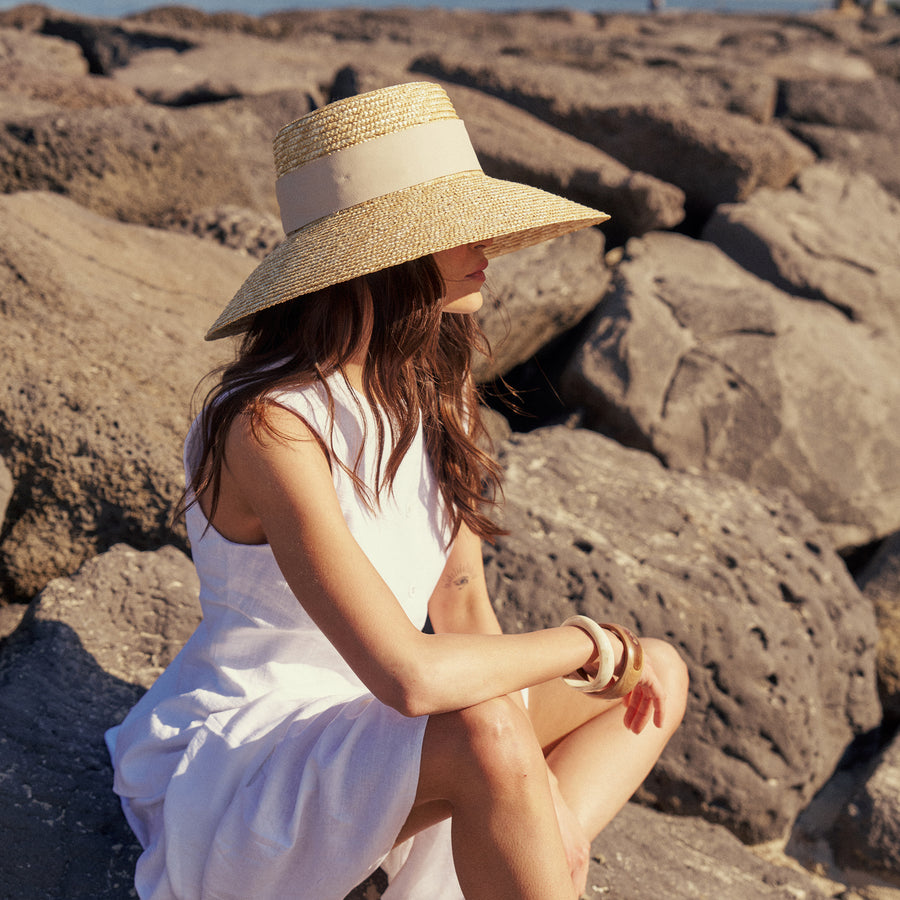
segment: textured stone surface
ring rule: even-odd
[[[865,326],[881,340],[892,340],[900,350],[900,227],[900,201],[884,190],[872,176],[864,173],[849,173],[836,165],[820,164],[803,171],[792,188],[781,191],[762,190],[743,204],[725,205],[716,210],[702,234],[750,272],[793,295],[831,304],[851,321]]]
[[[886,720],[892,725],[900,724],[900,531],[884,541],[877,552],[858,577],[858,583],[864,594],[874,605],[879,631],[879,639],[877,651],[877,667],[880,696]]]
[[[866,870],[878,873],[896,887],[900,887],[900,737],[896,737],[882,753],[870,775],[853,796],[838,824],[836,845],[841,862],[847,867]]]
[[[0,856],[0,891],[7,900],[57,900],[61,897],[118,900],[134,897],[131,879],[139,848],[128,829],[111,788],[112,773],[102,738],[104,730],[119,720],[188,637],[198,618],[196,575],[188,559],[172,547],[141,553],[122,544],[86,563],[74,577],[55,580],[34,600],[18,633],[0,646],[0,709],[4,724],[0,747],[0,817],[5,850]],[[674,900],[695,900],[698,891],[735,900],[797,898],[816,900],[820,897],[809,878],[760,860],[723,828],[696,820],[674,817],[629,805],[594,843],[587,893],[625,898],[658,896],[663,891]],[[353,892],[347,900],[376,900],[388,882],[380,871]],[[646,854],[656,847],[654,866],[646,866]]]
[[[696,215],[705,215],[720,203],[744,200],[760,187],[783,187],[814,158],[812,152],[777,124],[763,124],[715,105],[703,106],[690,101],[688,91],[672,94],[671,81],[658,82],[655,92],[649,82],[633,95],[617,90],[615,79],[556,65],[535,70],[528,60],[502,59],[483,64],[424,58],[414,63],[414,69],[490,93],[526,110],[574,136],[601,149],[630,168],[675,185],[685,192],[687,209]]]
[[[838,547],[859,546],[900,528],[900,472],[895,463],[900,441],[900,368],[896,365],[898,346],[890,334],[850,320],[831,305],[793,297],[748,273],[713,245],[672,234],[654,234],[628,243],[626,259],[617,268],[612,290],[599,308],[563,379],[563,394],[570,404],[585,406],[590,424],[635,446],[650,448],[673,468],[726,472],[756,486],[789,487],[828,527]]]
[[[56,900],[62,896],[112,900],[132,896],[133,871],[138,849],[111,789],[112,775],[103,738],[104,731],[120,720],[184,642],[198,620],[196,576],[188,557],[171,547],[143,554],[119,545],[86,565],[74,578],[55,580],[34,600],[19,630],[0,644],[0,821],[4,850],[0,857],[0,892],[11,900]]]
[[[818,522],[787,492],[763,493],[724,476],[667,472],[652,455],[625,448],[592,432],[559,426],[512,437],[502,449],[506,480],[503,522],[511,533],[485,552],[488,586],[504,630],[512,632],[555,625],[577,611],[603,621],[620,621],[644,635],[667,638],[680,649],[690,669],[691,690],[686,717],[642,791],[645,797],[671,811],[695,814],[726,825],[747,841],[779,838],[833,770],[854,735],[876,725],[880,718],[874,671],[875,620],[871,604],[859,593]]]
[[[533,355],[543,346],[578,322],[597,306],[610,280],[610,274],[603,264],[604,240],[601,230],[586,229],[491,261],[487,273],[486,303],[477,317],[492,346],[493,360],[478,356],[474,362],[475,376],[479,381],[487,381],[504,374]]]
[[[204,344],[202,335],[255,263],[250,257],[198,239],[105,220],[56,194],[25,193],[0,197],[0,288],[3,298],[0,308],[0,451],[16,481],[0,544],[0,566],[8,591],[20,598],[32,597],[52,577],[74,571],[86,557],[123,539],[144,548],[173,540],[168,518],[184,484],[179,449],[190,418],[190,398],[199,379],[230,354],[228,343]]]

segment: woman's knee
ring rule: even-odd
[[[540,772],[543,766],[543,755],[527,714],[509,697],[500,697],[431,719],[440,735],[443,751],[454,760],[451,768],[458,777],[463,770],[468,781],[481,783],[483,787],[492,790],[502,789],[503,785],[521,786],[523,777]]]

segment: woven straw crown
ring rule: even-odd
[[[436,84],[420,82],[385,88],[332,103],[283,127],[274,140],[274,154],[280,201],[287,237],[250,275],[205,336],[208,341],[244,331],[255,312],[352,278],[474,241],[494,239],[486,254],[493,257],[607,220],[606,214],[531,187],[484,176],[447,94]]]

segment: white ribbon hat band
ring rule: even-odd
[[[277,179],[276,190],[284,231],[288,234],[316,220],[375,198],[441,177],[481,169],[462,119],[443,119],[392,132],[317,158]]]

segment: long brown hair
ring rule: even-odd
[[[490,540],[503,532],[483,510],[497,501],[500,487],[500,467],[478,446],[485,433],[479,414],[478,397],[470,372],[471,350],[489,352],[485,337],[471,315],[442,313],[443,281],[434,258],[428,256],[351,280],[255,313],[234,361],[211,374],[220,378],[205,398],[199,424],[200,449],[190,478],[191,504],[206,490],[211,490],[210,521],[218,505],[226,437],[233,421],[248,413],[253,435],[276,434],[266,415],[272,393],[319,382],[325,389],[333,419],[334,401],[326,379],[336,373],[345,377],[343,364],[357,354],[369,337],[362,378],[364,397],[371,407],[384,409],[391,434],[391,449],[385,465],[382,461],[387,440],[382,415],[375,415],[379,453],[373,496],[356,472],[359,460],[338,460],[323,436],[314,432],[331,464],[348,472],[360,496],[371,507],[376,506],[383,491],[388,491],[421,422],[426,449],[436,476],[454,537],[463,522],[478,536]]]

